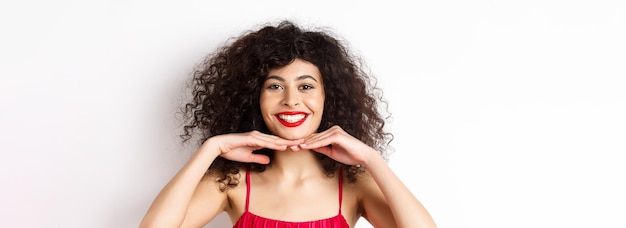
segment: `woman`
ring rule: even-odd
[[[183,137],[186,141],[199,133],[201,145],[194,155],[163,189],[155,199],[141,223],[141,227],[202,227],[223,211],[229,215],[235,227],[353,227],[361,216],[377,227],[435,227],[434,221],[418,200],[387,166],[383,154],[393,136],[384,131],[384,119],[377,109],[382,100],[368,75],[361,68],[358,58],[354,57],[343,44],[328,32],[318,31],[305,31],[289,21],[284,21],[276,26],[267,25],[259,30],[245,33],[228,43],[206,59],[196,72],[193,79],[193,99],[183,110],[188,120]]]

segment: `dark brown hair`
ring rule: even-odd
[[[212,136],[230,133],[246,132],[254,130],[270,134],[261,116],[259,100],[261,87],[269,70],[286,66],[297,58],[307,61],[318,67],[322,75],[325,94],[324,114],[318,132],[337,125],[359,140],[385,154],[394,135],[384,130],[386,116],[380,114],[387,109],[383,109],[378,105],[386,104],[382,97],[382,92],[377,88],[375,79],[365,72],[363,61],[348,50],[347,46],[333,36],[331,32],[322,30],[312,31],[305,30],[288,21],[282,21],[277,26],[265,25],[258,30],[245,32],[240,36],[232,38],[207,57],[197,66],[191,82],[192,98],[181,110],[185,119],[184,133],[180,136],[186,141],[196,134],[200,134],[199,144]],[[243,168],[263,172],[268,165],[236,162],[219,157],[210,166],[207,173],[217,175],[223,191],[238,184],[239,170]],[[356,181],[357,175],[362,169],[337,162],[321,154],[316,155],[326,174],[331,176],[340,168],[345,168],[347,179],[351,182]],[[271,161],[273,151],[266,149],[254,152],[268,155]]]

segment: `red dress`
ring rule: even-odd
[[[349,225],[341,213],[342,193],[342,170],[340,170],[339,183],[339,211],[336,216],[329,218],[312,221],[300,222],[294,222],[284,221],[262,217],[254,214],[248,211],[250,194],[250,175],[248,170],[246,173],[246,183],[247,187],[245,211],[244,212],[234,225],[233,228],[349,228]]]

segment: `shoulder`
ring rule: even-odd
[[[238,218],[245,210],[246,188],[247,185],[246,180],[246,169],[240,169],[238,174],[233,175],[233,178],[231,184],[234,184],[222,191],[225,196],[227,204],[225,210],[230,216]],[[219,183],[215,177],[211,180],[216,183],[219,187],[223,187],[224,183]]]
[[[393,219],[389,220],[389,218],[393,218],[389,205],[385,197],[370,172],[366,170],[366,171],[360,174],[355,184],[355,190],[358,200],[358,207],[362,216],[372,223],[379,224],[393,224]]]
[[[226,210],[229,206],[228,198],[226,192],[220,190],[220,185],[215,175],[206,174],[199,182],[195,189],[192,197],[189,202],[182,227],[201,227],[208,223],[220,213]]]
[[[344,180],[343,189],[345,197],[344,198],[344,205],[354,208],[352,209],[360,216],[364,213],[366,209],[366,205],[370,205],[367,203],[377,198],[382,195],[376,183],[368,171],[366,171],[357,173],[357,178],[355,182],[351,182],[347,181],[347,172],[344,172]]]
[[[358,196],[360,202],[361,201],[362,201],[377,195],[377,193],[380,193],[380,190],[377,185],[375,181],[371,175],[369,171],[365,170],[365,171],[358,174],[358,177],[355,183],[355,190]]]
[[[200,181],[194,193],[194,197],[191,199],[197,203],[207,203],[207,201],[213,201],[209,203],[221,202],[220,208],[225,209],[225,206],[227,206],[227,190],[225,191],[222,190],[222,184],[218,180],[218,176],[211,174],[206,174]],[[212,200],[206,200],[210,198]]]
[[[229,211],[233,205],[230,199],[237,199],[241,193],[245,195],[245,170],[241,170],[239,174],[232,175],[233,179],[228,180],[229,186],[222,180],[221,174],[209,173],[205,174],[194,191],[194,195],[192,199],[193,204],[206,208],[210,204],[210,208],[214,208],[218,206],[220,211]]]

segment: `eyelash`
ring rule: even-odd
[[[282,88],[282,86],[277,84],[272,84],[268,86],[267,89],[274,90]],[[308,90],[313,89],[314,87],[310,85],[306,84],[304,85],[299,86],[299,89]]]
[[[267,89],[274,90],[278,89],[283,86],[281,86],[277,84],[272,84],[268,86]]]

